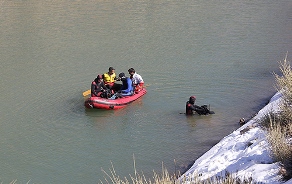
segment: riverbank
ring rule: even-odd
[[[258,112],[258,114],[241,127],[229,135],[225,137],[217,144],[195,161],[192,167],[180,177],[181,181],[185,179],[190,180],[195,177],[198,177],[202,180],[217,176],[225,176],[226,173],[233,173],[234,176],[243,180],[251,177],[254,181],[264,183],[271,183],[275,184],[283,182],[279,172],[281,168],[280,163],[273,161],[270,155],[269,145],[266,136],[266,131],[258,124],[268,113],[275,112],[275,113],[280,111],[279,105],[282,99],[282,94],[278,92],[272,97],[267,105]],[[288,184],[292,184],[291,180],[285,183]]]
[[[195,162],[190,169],[189,169],[178,179],[178,183],[192,184],[193,183],[202,183],[203,180],[209,181],[210,178],[214,179],[216,184],[220,181],[220,178],[228,178],[225,183],[232,183],[236,182],[243,183],[289,184],[292,184],[292,178],[288,181],[284,182],[280,173],[282,166],[279,162],[273,161],[269,143],[267,139],[267,132],[261,124],[268,114],[279,112],[283,99],[283,93],[277,92],[270,100],[268,104],[264,107],[251,119],[245,124],[224,138],[199,158]],[[154,174],[154,183],[166,183],[174,181],[171,175],[169,175],[166,169],[162,168],[164,174],[158,175]],[[134,183],[148,183],[144,176],[137,174],[136,169],[135,174],[131,179]],[[119,178],[121,177],[115,175],[114,169],[111,170],[112,175],[105,174],[115,183],[125,183]]]

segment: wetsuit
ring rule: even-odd
[[[195,111],[200,115],[205,115],[210,113],[210,112],[206,106],[198,106],[194,104],[189,101],[187,101],[186,104],[186,115],[193,115],[193,111]]]
[[[107,88],[104,83],[105,82],[98,82],[98,79],[97,78],[92,82],[91,87],[91,96],[94,97],[100,96],[103,90],[106,90]]]

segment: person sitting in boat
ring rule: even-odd
[[[142,77],[140,76],[142,75],[137,74],[134,68],[130,68],[128,71],[130,75],[130,79],[132,80],[134,88],[136,93],[142,90],[144,85],[144,82]]]
[[[106,86],[111,89],[113,86],[116,80],[116,78],[115,69],[113,67],[109,67],[109,71],[103,74],[103,79]]]
[[[120,91],[121,96],[129,96],[133,95],[133,92],[134,88],[133,90],[132,80],[128,77],[126,77],[124,73],[120,73],[119,76],[120,80],[122,81],[122,85]]]
[[[205,115],[210,114],[210,112],[206,105],[201,106],[195,105],[195,103],[196,97],[194,96],[192,96],[188,99],[190,100],[186,102],[186,115],[193,115],[193,111],[197,112],[200,115]]]
[[[107,88],[104,83],[103,80],[103,79],[102,75],[97,75],[97,76],[94,80],[93,82],[92,80],[91,89],[91,95],[92,97],[96,97],[101,96],[102,93],[106,90],[107,90]]]

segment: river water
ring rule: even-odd
[[[238,120],[242,117],[249,118],[265,105],[268,99],[275,93],[273,72],[278,72],[278,61],[283,59],[288,51],[288,61],[292,47],[292,0],[268,0],[248,1],[232,0],[218,1],[186,0],[138,0],[104,1],[52,0],[48,1],[30,0],[18,0],[12,1],[0,0],[0,43],[1,80],[0,113],[1,117],[0,142],[0,179],[4,184],[16,179],[20,182],[43,183],[96,183],[104,179],[102,169],[108,172],[112,163],[119,176],[123,177],[134,173],[133,163],[135,159],[137,171],[151,177],[153,169],[159,173],[163,164],[171,173],[181,171],[225,136],[239,127]],[[82,92],[88,90],[91,82],[97,74],[106,72],[111,65],[116,69],[116,73],[125,72],[132,66],[144,78],[148,92],[145,96],[124,109],[115,111],[88,110],[84,108]],[[198,116],[186,117],[183,113],[185,109],[185,103],[190,95],[197,95],[197,105],[208,104],[216,114],[208,116]]]

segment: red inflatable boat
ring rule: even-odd
[[[135,93],[131,96],[125,96],[120,98],[114,99],[98,97],[90,97],[84,102],[84,106],[88,108],[93,108],[102,109],[113,110],[120,109],[124,107],[130,103],[136,100],[141,97],[147,93],[147,91],[144,87],[142,90],[136,93]]]

